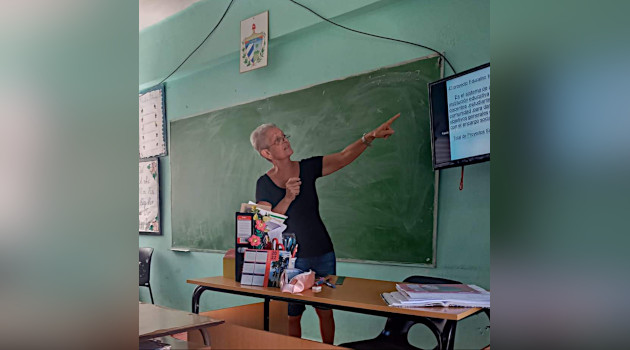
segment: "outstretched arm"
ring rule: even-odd
[[[391,124],[401,115],[398,113],[382,125],[365,135],[366,144],[361,138],[348,146],[340,152],[324,156],[323,159],[322,172],[322,176],[325,176],[335,172],[346,166],[356,159],[368,146],[375,138],[387,138],[393,134],[394,134],[394,130],[391,128]]]

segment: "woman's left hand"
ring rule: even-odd
[[[371,136],[372,139],[378,138],[382,138],[386,139],[390,136],[395,132],[391,127],[391,125],[394,121],[400,117],[400,113],[398,113],[373,131],[366,135],[367,136]]]

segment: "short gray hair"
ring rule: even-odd
[[[250,137],[250,141],[254,149],[259,152],[263,149],[267,148],[268,146],[266,142],[266,135],[268,130],[272,128],[278,128],[275,124],[270,123],[266,123],[259,126],[251,133]]]

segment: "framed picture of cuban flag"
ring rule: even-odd
[[[267,11],[252,17],[241,21],[241,35],[240,52],[240,71],[241,73],[267,66],[268,58],[268,22],[269,12]]]

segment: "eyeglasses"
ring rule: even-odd
[[[272,142],[271,146],[277,146],[281,144],[285,141],[288,141],[290,137],[290,135],[286,135],[284,134],[281,136],[277,137],[273,143]]]

